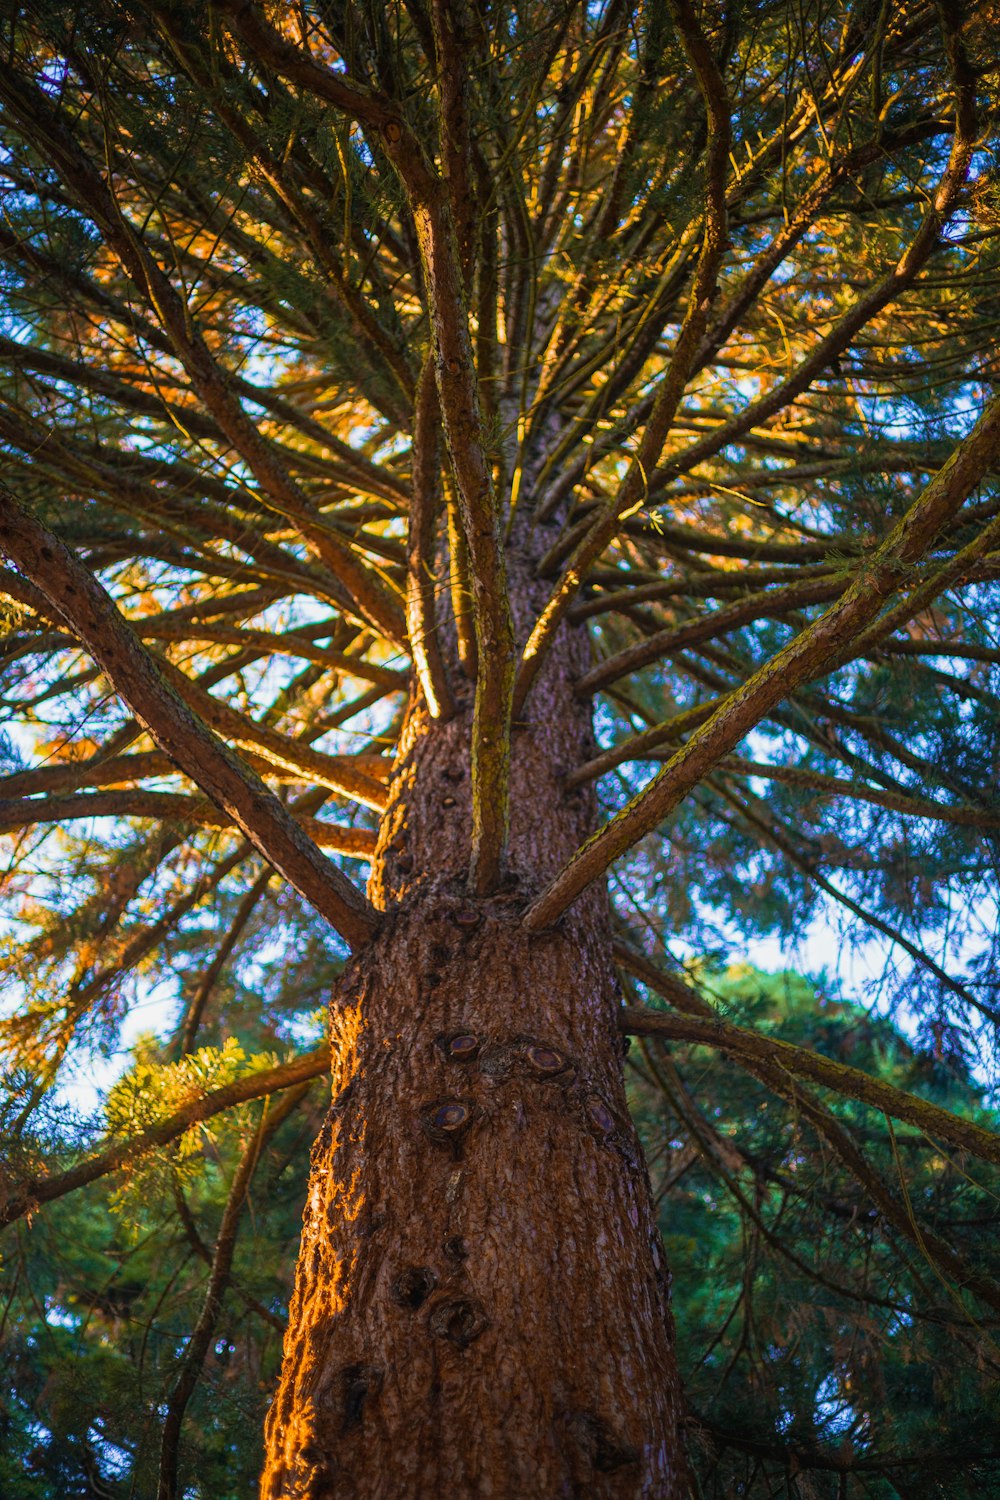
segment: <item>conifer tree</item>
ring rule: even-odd
[[[315,1079],[332,1074],[333,1102],[317,1132],[281,1376],[268,1416],[263,1496],[682,1496],[692,1493],[664,1243],[622,1071],[627,1036],[644,1037],[645,1078],[724,1176],[741,1173],[669,1061],[671,1044],[725,1057],[777,1101],[894,1240],[952,1299],[963,1331],[1000,1310],[995,1278],[935,1213],[920,1219],[901,1160],[847,1126],[830,1101],[852,1099],[961,1158],[997,1165],[1000,1143],[974,1112],[726,1016],[691,957],[771,931],[790,937],[818,914],[882,964],[881,989],[937,1060],[984,1066],[995,1038],[1000,404],[993,393],[999,260],[993,8],[943,4],[483,3],[40,2],[3,6],[0,411],[5,760],[0,829],[8,838],[5,1046],[14,1084],[4,1217],[11,1224],[141,1159],[170,1177],[173,1222],[205,1269],[204,1297],[155,1412],[159,1500],[184,1495],[184,1420],[233,1299],[246,1208],[300,1121],[317,1123]],[[106,1136],[57,1161],[32,1123],[80,1058],[111,1047],[152,993],[173,1029],[109,1095]],[[194,1129],[252,1101],[207,1244],[184,1192]]]

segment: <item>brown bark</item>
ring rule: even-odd
[[[282,1379],[270,1416],[262,1494],[267,1500],[333,1497],[672,1497],[687,1493],[677,1431],[679,1393],[673,1359],[666,1276],[642,1155],[625,1103],[619,1005],[605,892],[591,889],[556,930],[529,935],[518,922],[526,903],[587,835],[595,814],[589,790],[565,791],[560,773],[592,748],[588,710],[572,697],[572,680],[588,662],[584,632],[564,624],[532,692],[529,723],[515,727],[511,771],[511,837],[505,883],[490,898],[469,897],[471,691],[455,671],[456,714],[444,723],[413,701],[382,826],[369,895],[386,916],[374,941],[351,960],[332,1008],[334,1103],[316,1149]],[[520,631],[544,594],[515,555],[510,563]]]

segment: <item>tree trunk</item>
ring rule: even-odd
[[[524,723],[514,730],[508,872],[503,890],[483,901],[468,897],[470,689],[457,689],[458,712],[446,723],[430,721],[419,699],[412,700],[369,890],[386,917],[376,940],[349,963],[333,1005],[334,1102],[315,1152],[282,1378],[270,1415],[262,1495],[269,1500],[439,1500],[443,1497],[672,1497],[687,1493],[677,1427],[679,1404],[664,1267],[644,1163],[626,1104],[606,892],[592,889],[553,930],[529,936],[518,924],[525,905],[592,829],[596,810],[589,791],[565,792],[561,773],[593,752],[589,710],[574,699],[571,685],[590,663],[586,634],[567,625],[533,691]],[[510,558],[513,610],[522,640],[547,591],[531,581],[528,560]]]

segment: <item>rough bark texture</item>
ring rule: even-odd
[[[333,1497],[672,1497],[685,1492],[677,1433],[678,1403],[664,1269],[642,1155],[626,1107],[616,1013],[619,1003],[604,891],[592,892],[552,931],[529,934],[518,924],[525,905],[591,829],[595,809],[588,790],[564,791],[560,772],[592,750],[590,722],[571,690],[589,660],[580,627],[563,626],[514,736],[508,876],[496,897],[468,897],[470,691],[449,723],[432,722],[418,700],[411,706],[369,892],[387,917],[374,943],[352,959],[333,1007],[334,1103],[316,1150],[282,1382],[271,1411],[262,1493],[268,1500]],[[515,551],[511,568],[515,615],[522,630],[538,591]]]

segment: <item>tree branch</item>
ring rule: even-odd
[[[576,854],[527,912],[523,922],[532,931],[551,924],[611,863],[653,829],[766,714],[797,687],[829,669],[879,613],[1000,453],[1000,400],[994,401],[865,565],[839,600],[727,698],[708,722],[693,733],[660,774]]]
[[[124,817],[186,823],[205,827],[226,828],[235,827],[235,820],[205,800],[184,794],[136,789],[71,794],[58,797],[0,799],[0,835],[37,825],[94,817]],[[300,815],[293,819],[318,847],[337,853],[370,859],[374,855],[376,836],[373,831],[363,828],[351,828]]]
[[[407,625],[414,665],[431,718],[448,719],[454,712],[454,702],[438,637],[434,571],[440,489],[440,459],[437,427],[440,417],[433,361],[430,357],[425,362],[418,386],[413,418],[412,467],[412,491],[407,544]]]
[[[281,1091],[313,1079],[329,1071],[330,1063],[329,1047],[324,1046],[291,1062],[248,1076],[192,1099],[166,1119],[131,1138],[111,1145],[65,1171],[21,1182],[7,1182],[0,1210],[0,1228],[34,1212],[40,1207],[117,1170],[143,1154],[158,1149],[181,1136],[193,1126],[237,1105]]]
[[[240,1220],[251,1181],[265,1145],[307,1092],[310,1084],[304,1083],[295,1088],[272,1110],[266,1109],[252,1140],[240,1160],[227,1199],[215,1247],[205,1299],[200,1316],[187,1344],[179,1373],[166,1403],[161,1441],[157,1498],[161,1500],[177,1500],[178,1449],[184,1413],[198,1381],[221,1312],[224,1293],[229,1283]]]
[[[0,483],[0,550],[43,591],[52,605],[84,644],[160,747],[219,806],[265,859],[356,948],[367,942],[375,929],[375,914],[355,887],[323,856],[272,792],[189,708],[165,680],[106,590],[59,540],[20,506],[10,489]]]
[[[618,1027],[623,1033],[708,1046],[733,1056],[740,1062],[747,1058],[814,1083],[909,1123],[929,1136],[934,1145],[936,1139],[1000,1166],[1000,1135],[851,1066],[770,1035],[764,1035],[717,1018],[691,1015],[673,1016],[646,1007],[626,1006],[619,1012]],[[675,987],[687,988],[678,981],[670,981],[668,999],[673,1003]]]
[[[695,354],[706,329],[709,309],[728,240],[725,186],[729,163],[731,133],[729,105],[724,82],[709,45],[698,24],[690,0],[671,0],[671,9],[686,52],[696,74],[709,119],[709,132],[704,237],[684,319],[668,364],[658,384],[655,401],[637,453],[617,494],[599,513],[579,543],[525,645],[515,687],[512,711],[517,717],[559,628],[588,572],[617,533],[622,518],[641,505],[684,392]]]

